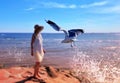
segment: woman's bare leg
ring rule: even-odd
[[[34,69],[34,76],[35,78],[39,78],[40,77],[39,72],[40,62],[36,62]]]

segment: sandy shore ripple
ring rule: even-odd
[[[40,68],[39,73],[41,77],[40,79],[37,79],[33,77],[33,75],[34,69],[31,67],[16,67],[4,68],[0,69],[0,83],[90,83],[90,81],[84,78],[84,80],[83,78],[84,82],[73,75],[71,71],[69,70],[62,69],[56,68],[51,67],[53,66],[49,66],[45,67],[43,66],[41,67]]]

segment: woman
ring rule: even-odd
[[[34,76],[35,78],[39,78],[40,77],[39,72],[39,68],[40,64],[43,59],[45,51],[43,47],[43,41],[42,37],[41,32],[44,28],[43,26],[35,25],[34,28],[34,32],[32,36],[31,43],[31,55],[35,57],[35,61],[36,61],[34,68]]]

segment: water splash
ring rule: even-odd
[[[72,63],[70,63],[74,72],[75,72],[76,76],[78,76],[78,77],[82,75],[82,76],[86,76],[86,77],[90,78],[91,82],[94,83],[113,83],[114,79],[118,78],[119,76],[120,78],[120,68],[116,65],[118,64],[113,61],[112,62],[108,61],[110,59],[106,60],[105,61],[104,57],[101,57],[100,60],[94,58],[89,56],[88,54],[87,56],[87,53],[80,51],[79,48],[76,47],[74,51],[75,51],[74,55],[72,59]]]
[[[8,51],[8,55],[12,57],[13,59],[14,57],[15,62],[22,62],[23,54],[24,56],[23,50],[18,49],[17,47],[13,47],[11,50],[9,47]]]

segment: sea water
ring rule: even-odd
[[[43,44],[46,51],[46,53],[44,59],[42,63],[44,65],[52,65],[56,67],[66,68],[70,68],[74,70],[77,76],[85,75],[86,76],[93,82],[91,83],[113,83],[113,80],[119,77],[120,77],[120,33],[86,33],[79,36],[78,37],[78,41],[75,42],[76,45],[73,47],[71,47],[71,44],[61,43],[61,42],[64,38],[64,34],[60,33],[42,33],[43,37]],[[17,66],[15,65],[26,66],[33,65],[34,63],[34,59],[31,55],[30,49],[30,45],[32,33],[0,33],[0,64],[2,64],[6,66]]]

